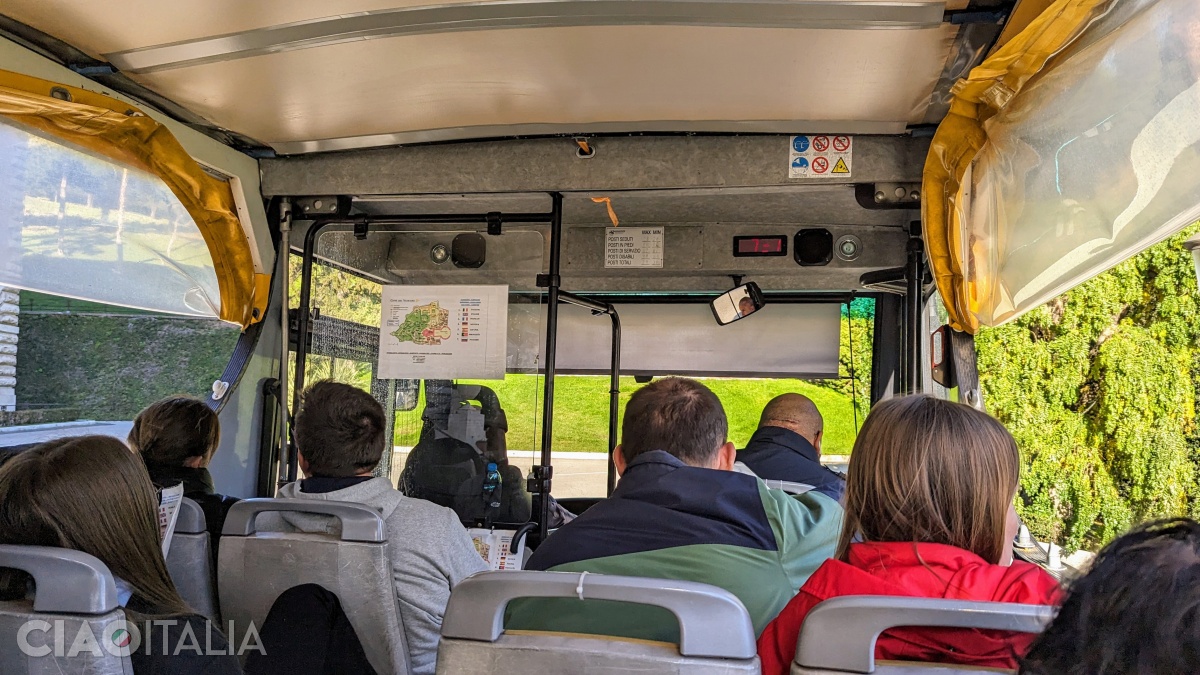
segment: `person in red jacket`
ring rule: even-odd
[[[920,395],[888,400],[877,405],[866,420],[852,452],[844,496],[845,522],[835,557],[820,566],[780,614],[761,634],[758,645],[763,675],[786,675],[793,660],[801,626],[808,612],[824,600],[846,595],[884,595],[1049,605],[1058,601],[1059,589],[1056,580],[1037,566],[1013,560],[1012,545],[1019,523],[1013,505],[1019,478],[1019,455],[1014,439],[997,420],[968,406]],[[990,630],[934,628],[896,628],[883,632],[876,644],[877,660],[923,661],[1013,669],[1032,643],[1034,635]]]

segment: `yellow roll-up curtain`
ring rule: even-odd
[[[166,127],[128,103],[93,92],[11,72],[0,70],[0,116],[101,155],[123,165],[142,170],[161,179],[186,209],[200,231],[212,257],[220,294],[220,319],[246,327],[262,319],[268,298],[269,275],[256,273],[249,242],[238,217],[230,184],[208,174],[187,152]],[[69,94],[70,101],[52,95],[52,89]]]
[[[972,310],[974,298],[981,297],[986,289],[974,288],[965,274],[971,262],[972,243],[961,241],[964,178],[971,164],[988,141],[983,124],[1010,101],[1032,77],[1044,68],[1051,59],[1082,32],[1093,19],[1111,5],[1113,0],[1056,0],[1037,18],[955,85],[949,113],[935,134],[923,174],[923,216],[928,257],[933,274],[947,310],[951,327],[972,334],[978,332],[979,324]]]

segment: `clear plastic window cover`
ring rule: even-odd
[[[58,141],[46,139],[20,126],[0,121],[0,284],[68,297],[173,314],[216,318],[219,314],[220,294],[212,257],[200,231],[184,207],[161,180],[149,174],[124,167]]]
[[[1200,49],[1200,4],[1194,0],[1128,0],[1095,21],[1085,34],[984,126],[990,139],[973,166],[960,239],[965,270],[972,291],[972,311],[984,326],[1003,323],[1173,234],[1200,217]]]

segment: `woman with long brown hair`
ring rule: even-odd
[[[79,436],[49,442],[20,453],[0,468],[0,544],[29,545],[74,549],[96,557],[108,567],[117,582],[118,596],[129,624],[140,631],[141,646],[129,655],[135,675],[156,673],[241,674],[241,669],[218,628],[193,612],[181,598],[171,580],[162,555],[156,492],[140,460],[118,440],[104,436]],[[23,597],[27,592],[28,576],[18,571],[0,569],[0,598]]]
[[[835,558],[827,561],[812,575],[776,620],[769,624],[758,640],[764,675],[784,675],[791,665],[801,625],[810,610],[822,601],[845,595],[885,595],[1049,605],[1058,597],[1058,582],[1037,566],[1013,560],[1012,544],[1019,523],[1013,505],[1019,481],[1019,455],[1014,439],[997,420],[968,406],[920,395],[882,401],[868,416],[852,451],[844,496],[845,520]],[[1013,669],[1034,638],[1030,634],[939,628],[899,628],[886,631],[877,641],[875,658],[949,663]]]

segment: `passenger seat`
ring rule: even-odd
[[[35,592],[32,600],[0,601],[0,673],[14,675],[134,675],[128,656],[101,647],[113,644],[113,633],[124,624],[124,614],[118,605],[116,586],[111,572],[100,560],[79,551],[46,547],[0,545],[0,567],[21,570],[33,576]],[[88,646],[71,658],[66,656],[76,644]],[[54,654],[56,642],[62,647],[59,654]],[[90,631],[90,642],[80,631]]]
[[[591,675],[612,675],[645,672],[702,675],[757,675],[760,671],[753,626],[747,611],[737,597],[722,589],[700,583],[580,573],[529,571],[496,571],[478,573],[459,584],[452,592],[444,618],[436,675],[481,675],[495,673],[587,673]],[[531,631],[504,631],[505,608],[513,600],[533,597],[620,601],[658,606],[672,611],[681,626],[679,645],[601,636]]]
[[[230,643],[241,645],[251,621],[260,630],[275,600],[288,589],[305,584],[317,584],[337,596],[362,645],[367,659],[378,674],[409,675],[408,651],[393,583],[393,570],[384,522],[379,512],[364,505],[345,502],[290,499],[246,499],[232,506],[225,521],[218,556],[218,588],[223,619],[233,624],[233,635],[228,636]],[[327,515],[341,522],[341,536],[287,532],[256,532],[256,516],[274,512],[294,512]]]
[[[214,585],[215,577],[212,562],[211,545],[205,515],[199,504],[189,498],[183,498],[180,504],[176,525],[166,560],[167,567],[172,580],[184,601],[199,614],[220,625],[220,618]]]
[[[903,661],[875,662],[876,639],[888,628],[915,626],[986,629],[1031,633],[1040,633],[1053,617],[1053,608],[1048,606],[886,596],[846,596],[823,601],[811,611],[802,625],[791,675],[831,675],[849,673],[872,673],[879,675],[956,675],[1010,672],[1002,669]]]

